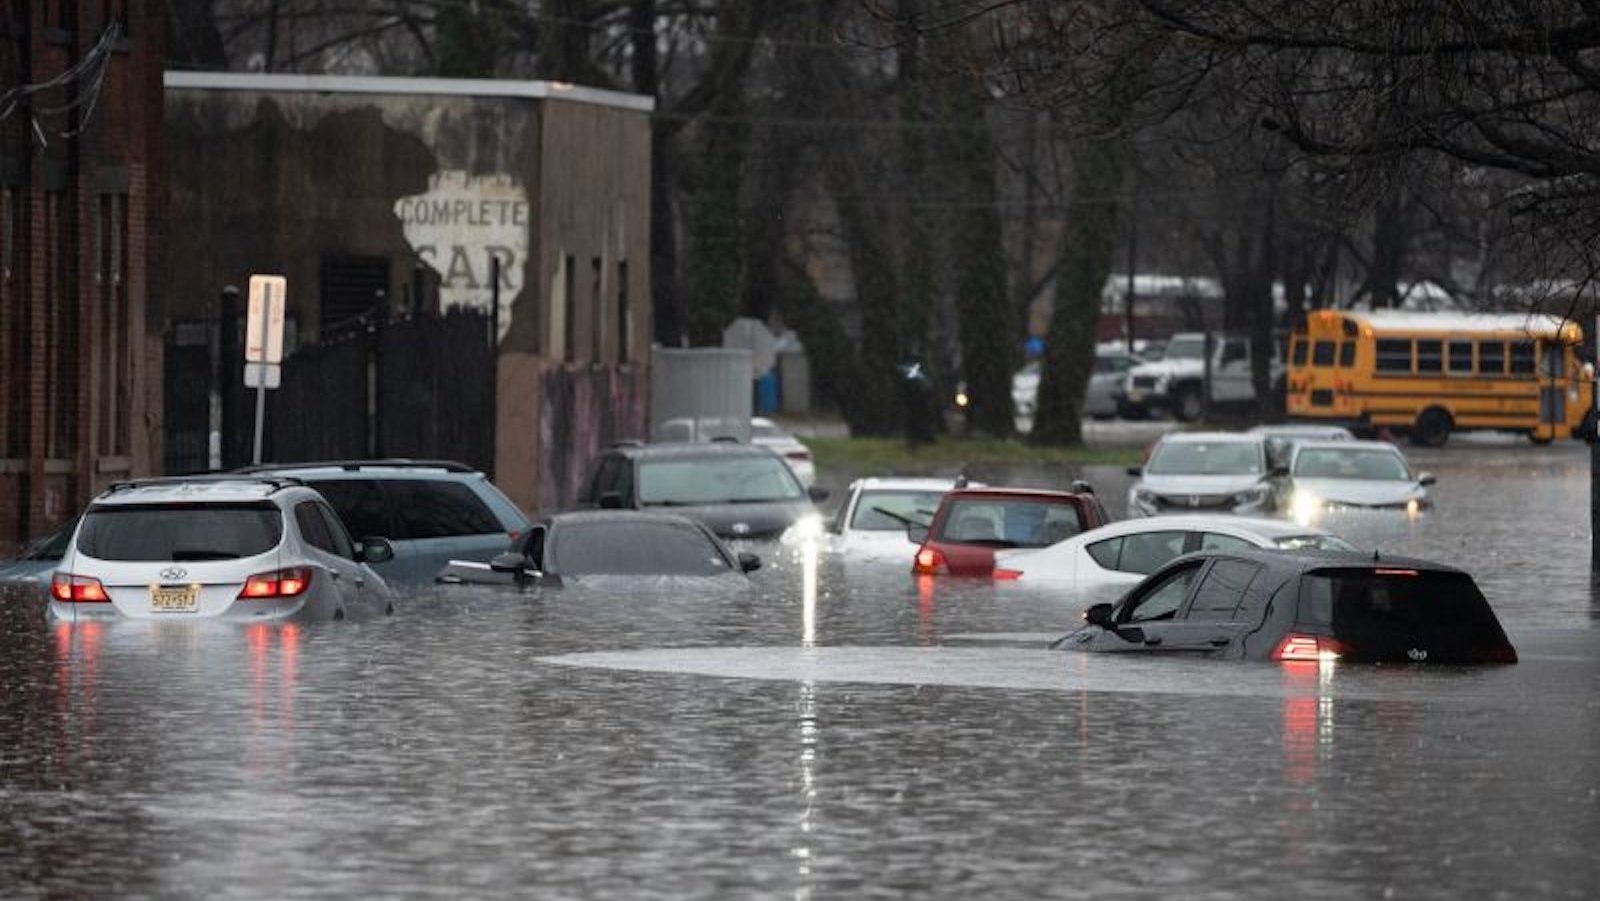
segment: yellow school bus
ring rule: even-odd
[[[1592,405],[1592,369],[1577,357],[1584,337],[1578,324],[1555,316],[1520,314],[1485,314],[1318,310],[1310,312],[1291,334],[1286,389],[1287,414],[1295,420],[1346,425],[1366,433],[1387,429],[1427,446],[1441,446],[1454,430],[1484,429],[1521,431],[1538,444],[1577,433]]]

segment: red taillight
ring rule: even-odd
[[[917,553],[914,560],[913,572],[918,574],[931,575],[948,573],[947,559],[938,549],[924,546]]]
[[[1312,662],[1336,660],[1348,652],[1349,647],[1332,638],[1291,633],[1282,640],[1272,654],[1272,660],[1291,662]]]
[[[1024,573],[1020,570],[997,568],[993,570],[992,576],[994,580],[1017,580],[1021,578]]]
[[[51,595],[56,601],[76,603],[92,603],[109,602],[110,598],[99,580],[91,577],[75,575],[58,571],[52,576]]]
[[[311,582],[311,569],[300,567],[252,575],[246,582],[238,597],[242,599],[257,599],[295,597],[305,592]]]

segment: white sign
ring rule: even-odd
[[[286,277],[270,275],[251,275],[249,283],[249,298],[246,329],[245,360],[252,363],[262,362],[277,364],[282,362],[286,287]]]
[[[246,362],[244,369],[244,386],[250,388],[264,388],[268,390],[278,389],[281,385],[281,365],[272,363]]]
[[[444,170],[431,176],[427,193],[399,198],[393,206],[406,238],[420,259],[439,274],[441,308],[466,307],[489,311],[494,296],[493,263],[499,261],[499,331],[502,338],[510,324],[512,303],[523,286],[523,269],[528,253],[531,213],[526,191],[514,177],[506,173],[474,175],[461,170]]]

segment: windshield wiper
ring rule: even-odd
[[[873,512],[890,518],[907,526],[927,526],[931,521],[931,512],[929,522],[923,522],[887,509],[880,506],[874,506],[870,508]]]

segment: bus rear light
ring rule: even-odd
[[[58,571],[52,576],[51,595],[54,600],[72,603],[102,603],[111,601],[100,580],[92,577],[80,576]]]

